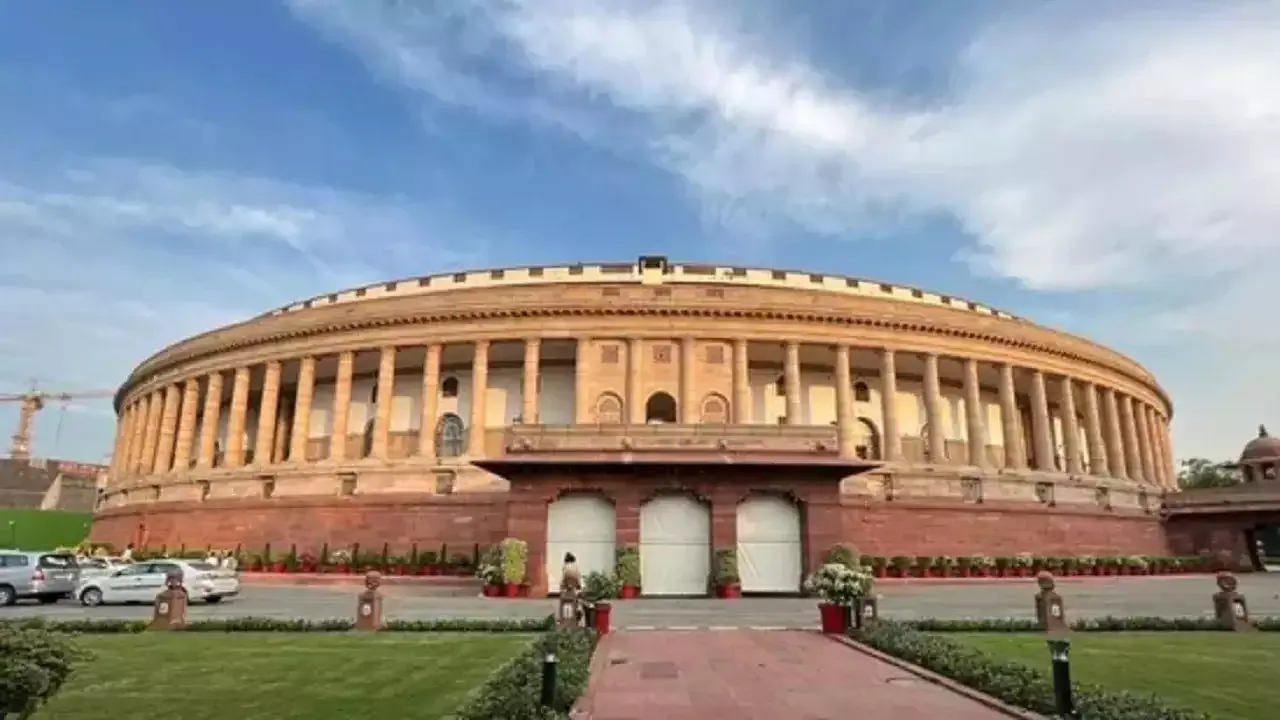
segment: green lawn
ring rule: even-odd
[[[50,550],[60,547],[74,547],[85,539],[93,514],[55,510],[43,510],[27,508],[0,508],[0,547],[13,547],[24,550]]]
[[[346,720],[396,718],[448,718],[490,673],[529,644],[533,636],[516,634],[380,633],[376,634],[282,633],[149,633],[136,635],[82,636],[75,642],[96,654],[96,659],[82,667],[36,718],[51,720],[71,720],[104,718],[209,720],[304,719],[331,717]]]
[[[1074,633],[1071,644],[1071,663],[1073,679],[1118,690],[1157,695],[1166,702],[1233,720],[1274,720],[1280,707],[1280,685],[1274,678],[1280,663],[1280,633],[1158,632],[1151,633],[1129,632],[1125,633]],[[1002,634],[947,634],[945,635],[997,656],[1026,663],[1049,673],[1049,658],[1044,635]]]

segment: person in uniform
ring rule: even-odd
[[[562,568],[562,578],[560,584],[560,592],[562,597],[573,600],[576,609],[575,613],[577,620],[581,622],[583,611],[578,595],[582,588],[582,576],[574,555],[566,551]]]

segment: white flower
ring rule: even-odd
[[[831,563],[822,566],[807,578],[805,584],[806,590],[819,596],[825,602],[838,605],[852,605],[855,600],[870,595],[874,584],[873,576],[863,568],[853,569],[841,564]]]

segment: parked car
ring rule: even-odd
[[[131,560],[119,557],[95,557],[79,558],[77,562],[80,572],[80,577],[82,582],[88,578],[109,575],[132,564]]]
[[[107,604],[151,603],[165,587],[168,574],[176,570],[182,573],[184,586],[190,599],[211,603],[216,603],[240,593],[240,581],[236,572],[219,568],[206,562],[177,559],[163,559],[133,563],[105,575],[87,577],[78,584],[75,595],[83,605],[90,607]]]
[[[35,599],[44,604],[54,603],[61,599],[72,597],[79,583],[79,570],[75,556],[68,553],[40,552],[29,552],[13,550],[0,550],[0,606],[8,606],[25,599]]]

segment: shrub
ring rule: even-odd
[[[824,564],[836,564],[843,565],[851,569],[858,569],[861,565],[859,553],[852,545],[844,544],[840,544],[834,546],[828,550],[824,558]]]
[[[536,640],[523,652],[496,670],[469,698],[455,716],[459,720],[544,720],[552,718],[567,718],[569,710],[585,690],[590,670],[590,661],[598,637],[593,631],[581,627],[547,632]],[[555,702],[549,710],[540,706],[542,668],[544,658],[553,652],[557,659],[557,678]]]
[[[873,589],[874,581],[871,575],[861,568],[853,569],[840,564],[825,564],[809,576],[804,583],[806,592],[818,595],[825,603],[848,606],[852,606],[855,601],[869,595]]]
[[[81,651],[73,645],[69,637],[41,629],[24,627],[7,623],[0,626],[0,718],[28,718],[58,691],[71,674],[76,663],[91,658],[88,654]]]
[[[512,538],[502,540],[502,556],[503,578],[507,584],[519,584],[523,583],[527,575],[528,550],[527,545],[524,541]],[[469,560],[462,555],[461,560],[465,563]]]
[[[722,587],[736,584],[740,582],[738,567],[738,561],[736,549],[721,548],[715,551],[715,564],[714,568],[715,584]]]
[[[633,545],[627,545],[618,549],[616,555],[616,575],[620,584],[638,588],[641,583],[640,562],[639,549]]]
[[[614,575],[597,571],[592,571],[586,575],[583,580],[582,599],[588,603],[593,604],[618,597],[619,583]]]
[[[235,618],[191,621],[175,632],[288,632],[301,633],[324,632],[346,632],[354,629],[354,619],[340,618],[324,620],[296,620],[269,618],[243,617]],[[540,619],[476,619],[390,620],[384,623],[382,632],[441,632],[530,633],[543,631],[553,628],[555,624],[553,615]],[[78,620],[50,621],[37,617],[0,621],[0,632],[28,630],[37,630],[58,633],[93,634],[129,634],[145,632],[150,622],[143,620]]]
[[[850,632],[854,639],[883,652],[927,669],[1012,705],[1048,716],[1053,715],[1055,708],[1052,682],[1040,671],[1018,663],[1001,660],[941,636],[922,632],[902,623],[881,621]],[[1155,697],[1142,697],[1127,693],[1106,691],[1098,687],[1076,683],[1074,687],[1079,716],[1095,720],[1207,720],[1208,716],[1167,706]]]

